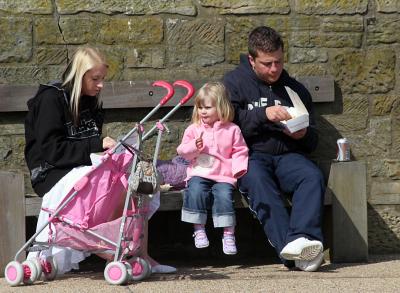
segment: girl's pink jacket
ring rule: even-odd
[[[177,149],[178,154],[190,162],[187,172],[187,180],[194,176],[198,176],[216,181],[229,183],[236,186],[237,179],[244,175],[247,171],[248,161],[248,149],[240,130],[238,126],[230,122],[222,123],[218,120],[212,127],[204,123],[198,124],[192,124],[186,129],[181,143]],[[200,137],[203,132],[203,148],[198,150],[195,143],[196,139]]]

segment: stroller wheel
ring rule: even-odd
[[[146,276],[146,278],[150,277],[152,273],[152,267],[148,261],[146,261],[149,267],[148,272]]]
[[[120,262],[116,262],[114,261],[109,263],[106,267],[104,271],[104,276],[106,281],[111,284],[114,285],[121,285],[127,282],[128,278],[128,275],[127,268],[124,263]]]
[[[41,262],[42,266],[41,267],[43,271],[44,279],[47,281],[53,281],[56,277],[58,270],[58,268],[57,263],[53,257],[48,257],[43,261]]]
[[[34,283],[37,279],[38,277],[38,273],[35,262],[30,260],[27,260],[22,263],[23,271],[23,283],[26,284],[30,284]]]
[[[128,281],[129,279],[132,274],[132,267],[130,263],[126,261],[123,261],[123,263],[125,266],[127,270],[128,278],[127,276]]]
[[[29,259],[31,261],[35,264],[37,271],[37,279],[38,281],[41,277],[42,273],[42,267],[40,261],[41,260],[37,257]]]
[[[149,273],[151,273],[149,264],[148,263],[145,259],[139,257],[135,257],[131,259],[130,258],[129,262],[132,267],[132,272],[131,276],[132,280],[137,281],[143,280],[145,278],[149,276]]]
[[[24,277],[24,271],[22,266],[19,262],[15,261],[11,261],[13,262],[8,263],[6,267],[4,272],[5,278],[7,282],[10,286],[15,286],[21,283]]]

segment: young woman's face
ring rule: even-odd
[[[211,98],[205,98],[198,108],[198,114],[203,123],[213,126],[214,123],[219,120],[218,114],[217,111],[215,104]]]
[[[82,89],[81,94],[84,95],[91,96],[95,96],[99,94],[102,89],[104,84],[104,80],[107,73],[107,67],[104,65],[97,65],[91,69],[86,72],[83,77],[82,84]]]

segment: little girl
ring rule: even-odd
[[[214,227],[223,227],[224,231],[222,241],[224,254],[237,254],[234,232],[236,221],[232,195],[238,178],[242,176],[247,172],[248,156],[248,149],[238,126],[232,123],[234,112],[233,107],[228,99],[224,84],[217,82],[208,82],[200,89],[195,99],[191,125],[186,129],[181,143],[177,149],[178,154],[190,162],[187,171],[187,187],[185,191],[182,212],[182,221],[194,224],[194,240],[196,248],[203,248],[208,247],[209,243],[205,230],[205,226],[207,218],[207,208],[212,207]]]

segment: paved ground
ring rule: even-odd
[[[272,264],[253,259],[248,259],[240,264],[230,264],[226,265],[220,262],[196,261],[195,265],[189,265],[182,263],[168,263],[178,266],[178,273],[169,275],[153,275],[148,279],[144,281],[130,284],[126,286],[112,286],[107,284],[103,277],[103,263],[93,263],[83,268],[78,272],[67,274],[52,282],[39,281],[30,286],[9,287],[4,278],[0,278],[0,292],[77,292],[81,293],[88,292],[308,292],[400,292],[400,255],[386,255],[382,256],[370,256],[369,263],[351,264],[332,264],[328,262],[324,264],[319,272],[309,273],[298,271],[289,271],[279,264]]]

